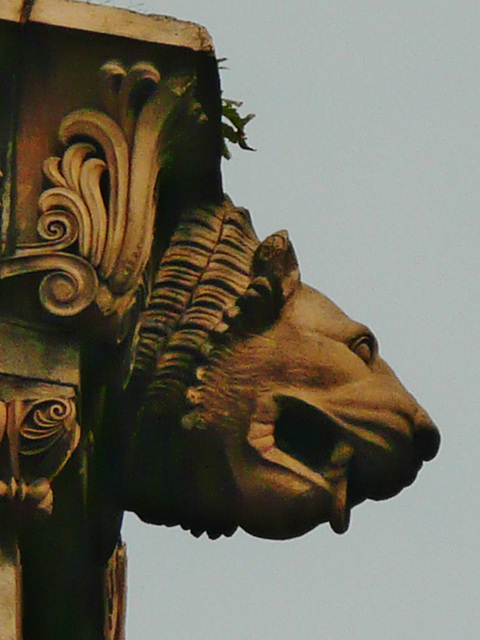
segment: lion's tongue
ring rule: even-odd
[[[348,502],[347,495],[348,475],[347,470],[348,464],[353,454],[353,447],[345,442],[338,442],[331,455],[329,469],[322,475],[330,482],[332,489],[332,504],[330,518],[330,524],[333,531],[339,534],[346,532],[348,528],[350,519],[350,506]]]

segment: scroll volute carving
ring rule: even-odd
[[[80,428],[76,419],[76,406],[73,398],[43,398],[31,400],[22,400],[0,401],[0,450],[4,450],[1,458],[9,463],[2,465],[2,477],[0,481],[0,497],[10,500],[13,505],[30,507],[48,514],[53,509],[53,494],[51,488],[51,481],[62,469],[77,446],[80,438]]]
[[[104,317],[115,317],[118,325],[136,302],[148,295],[148,281],[145,271],[151,252],[157,213],[156,192],[160,172],[168,162],[172,144],[180,131],[188,130],[189,124],[198,125],[205,117],[194,97],[194,82],[181,76],[162,79],[157,69],[150,63],[140,61],[127,69],[119,61],[108,61],[99,70],[99,93],[105,109],[81,109],[68,114],[59,126],[59,141],[65,149],[61,157],[53,156],[46,159],[43,166],[44,175],[52,185],[41,194],[38,204],[40,215],[36,229],[41,240],[37,243],[20,245],[13,257],[0,261],[0,279],[35,271],[47,272],[40,285],[39,297],[44,308],[55,316],[76,316],[94,302]]]

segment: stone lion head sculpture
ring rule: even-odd
[[[219,206],[186,212],[161,261],[148,304],[138,324],[124,422],[127,433],[125,504],[147,522],[181,526],[194,534],[229,535],[239,526],[255,535],[268,538],[288,538],[302,534],[327,521],[338,534],[348,529],[351,508],[366,499],[381,500],[391,497],[413,482],[423,462],[434,458],[439,446],[439,433],[429,417],[380,356],[376,339],[367,327],[350,319],[331,300],[301,282],[297,261],[286,232],[275,233],[260,244],[252,230],[248,213],[226,200]]]

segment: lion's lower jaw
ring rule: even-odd
[[[270,499],[264,502],[259,495],[244,502],[243,508],[239,513],[239,526],[248,533],[260,538],[282,540],[289,539],[303,535],[314,529],[318,525],[329,521],[331,510],[331,495],[323,489],[315,490],[313,489],[302,496],[297,496],[295,500]]]
[[[257,451],[264,460],[286,470],[290,476],[290,482],[286,481],[285,496],[280,496],[284,502],[288,500],[298,501],[298,483],[299,479],[311,486],[305,493],[314,504],[304,505],[305,513],[299,511],[296,524],[290,523],[288,532],[286,526],[290,519],[287,517],[280,528],[282,533],[276,537],[288,538],[298,535],[323,522],[329,522],[333,531],[339,534],[346,532],[349,526],[351,506],[348,497],[348,465],[353,453],[353,448],[345,442],[338,442],[330,455],[330,459],[324,469],[316,472],[275,446],[273,436],[271,446],[266,446],[265,438],[254,439],[250,437],[249,442]],[[272,513],[269,514],[269,524],[272,520]],[[266,506],[267,513],[273,511]],[[261,537],[271,537],[270,534]],[[290,488],[290,496],[287,495]]]

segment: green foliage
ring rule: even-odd
[[[255,150],[247,144],[247,138],[245,130],[246,125],[255,117],[255,114],[249,114],[244,117],[241,116],[239,110],[243,102],[222,98],[222,126],[223,144],[222,155],[227,159],[231,159],[231,154],[227,146],[227,142],[238,145],[241,149],[255,151]],[[226,62],[227,58],[217,58],[218,69],[223,70],[229,68],[222,65],[222,63]]]
[[[231,154],[227,146],[227,141],[240,147],[245,150],[255,150],[248,145],[245,129],[246,125],[255,117],[255,114],[249,114],[243,117],[240,114],[239,110],[243,103],[241,102],[228,99],[222,99],[222,123],[223,145],[222,155],[227,159],[231,159]]]

